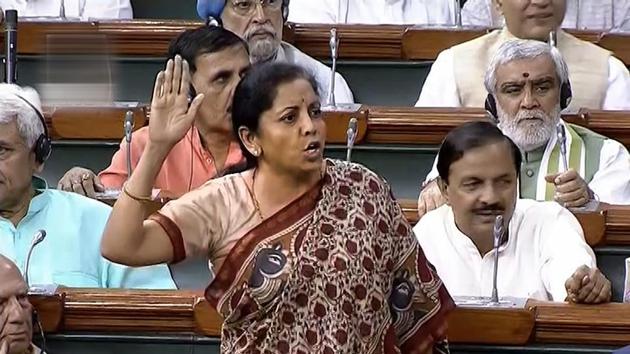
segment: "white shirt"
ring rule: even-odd
[[[461,107],[462,105],[459,99],[458,89],[455,78],[454,57],[453,51],[449,48],[440,53],[431,67],[431,69],[423,85],[417,102],[415,107]],[[618,59],[611,56],[608,62],[608,86],[601,110],[630,110],[630,74],[624,64]],[[579,90],[579,87],[573,87],[573,90]]]
[[[324,23],[329,24],[340,23],[363,24],[440,24],[444,25],[453,24],[454,12],[453,14],[452,0],[291,0],[289,7],[289,21],[296,23]]]
[[[301,66],[313,74],[320,87],[320,97],[322,100],[326,99],[329,88],[331,79],[331,69],[325,65],[305,54],[293,46],[283,41],[278,51],[276,61],[282,61]],[[335,88],[334,90],[336,103],[354,103],[353,95],[344,78],[339,73],[335,73]]]
[[[600,202],[618,205],[630,205],[630,155],[627,149],[620,143],[612,139],[605,139],[600,150],[599,167],[588,185]],[[439,176],[437,169],[437,155],[432,168],[426,178],[426,182]]]
[[[94,19],[130,19],[134,17],[130,0],[64,0],[65,16],[68,18],[79,18],[83,20]],[[0,0],[0,6],[3,10],[12,9],[18,10],[18,17],[59,17],[62,0]]]
[[[530,200],[518,200],[508,228],[508,239],[499,249],[499,262],[497,276],[497,287],[500,298],[505,296],[543,300],[564,301],[567,295],[564,283],[581,265],[596,267],[596,261],[594,253],[585,241],[581,227],[576,218],[567,210],[552,202],[538,202]],[[427,258],[436,268],[439,275],[452,296],[490,296],[492,292],[494,261],[494,249],[482,257],[472,241],[457,228],[452,209],[445,205],[426,214],[413,229]]]
[[[582,29],[591,29],[595,30],[602,29],[608,30],[613,28],[624,31],[630,31],[630,0],[567,0],[567,8],[562,26],[563,28]],[[468,0],[464,5],[462,9],[462,21],[464,25],[488,27],[499,27],[503,25],[504,20],[502,16],[495,10],[491,0]]]

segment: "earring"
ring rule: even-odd
[[[252,153],[253,156],[258,157],[259,155],[259,151],[258,149],[254,149]]]

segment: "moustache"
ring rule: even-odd
[[[501,215],[505,212],[505,208],[498,204],[495,204],[491,205],[485,206],[478,208],[472,210],[475,214],[496,215]]]
[[[274,39],[276,36],[275,31],[272,26],[268,25],[262,25],[264,26],[255,27],[249,30],[245,33],[245,38],[248,40],[255,35],[260,34],[264,34],[272,36]]]
[[[531,119],[538,119],[545,120],[543,121],[549,120],[549,115],[544,112],[544,111],[537,109],[535,110],[520,110],[517,114],[515,118],[516,122],[520,122],[524,120]]]

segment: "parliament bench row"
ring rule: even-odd
[[[352,159],[364,164],[386,178],[391,185],[398,199],[406,200],[401,203],[411,223],[417,222],[416,201],[421,181],[430,169],[439,143],[448,131],[465,121],[486,119],[483,111],[478,109],[439,109],[376,107],[363,106],[359,111],[351,114],[334,112],[326,113],[328,136],[327,157],[345,158],[345,136],[349,119],[353,117],[357,118],[359,131]],[[123,134],[123,120],[128,109],[133,112],[136,130],[148,123],[149,109],[145,104],[132,107],[45,107],[45,114],[55,146],[54,151],[43,173],[51,185],[55,185],[60,176],[73,166],[83,166],[99,171],[107,166]],[[578,214],[588,242],[595,250],[599,265],[613,283],[614,299],[622,299],[625,272],[624,259],[630,256],[630,208],[615,206],[594,213]],[[565,118],[622,141],[626,145],[630,144],[630,112],[583,111]],[[190,288],[209,278],[204,261],[175,266],[176,283],[185,288]]]
[[[58,78],[64,60],[70,62],[87,54],[109,54],[111,63],[103,66],[103,75],[110,78],[115,87],[114,99],[121,101],[148,101],[156,72],[162,69],[168,43],[183,30],[201,25],[200,21],[135,20],[111,22],[57,22],[51,23],[31,22],[19,24],[19,52],[18,79],[21,84],[37,86],[51,77]],[[489,29],[471,28],[458,29],[440,28],[421,28],[409,26],[381,25],[338,25],[341,42],[337,70],[344,75],[353,92],[357,102],[373,105],[404,106],[414,105],[433,61],[441,50],[484,34]],[[310,25],[290,24],[285,30],[284,38],[309,55],[329,63],[330,51],[328,47],[329,25]],[[630,63],[630,34],[579,31],[574,33],[581,38],[598,44],[612,51],[627,64]],[[73,82],[77,79],[70,74],[66,79]]]
[[[201,295],[202,291],[147,291],[75,289],[60,288],[54,295],[31,295],[30,299],[37,311],[52,348],[82,348],[85,352],[91,345],[100,344],[89,352],[111,352],[114,347],[118,354],[136,352],[171,353],[175,349],[185,352],[218,351],[221,323],[221,318]],[[493,353],[522,352],[596,352],[607,353],[630,342],[630,304],[579,305],[529,301],[521,308],[500,309],[457,307],[449,317],[449,338],[455,353],[484,351]],[[55,353],[70,352],[56,349]]]

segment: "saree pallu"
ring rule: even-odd
[[[448,352],[446,341],[446,314],[454,305],[434,268],[428,263],[388,185],[372,172],[359,165],[327,160],[326,172],[320,184],[253,229],[236,243],[205,294],[208,300],[224,318],[221,349],[225,353],[416,353]]]

